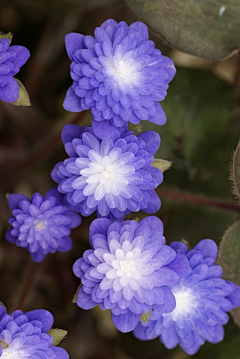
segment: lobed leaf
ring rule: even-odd
[[[128,4],[141,20],[145,21],[153,30],[169,44],[174,47],[185,52],[212,60],[223,59],[240,47],[240,5],[239,0],[230,0],[226,1],[210,0],[201,1],[197,0],[187,0],[183,1],[175,0],[127,0]]]
[[[218,264],[222,267],[223,271],[223,278],[231,281],[239,285],[240,285],[240,267],[239,263],[240,253],[240,221],[235,223],[226,231],[220,244],[218,259]],[[236,308],[231,312],[236,323],[240,326],[240,308]]]

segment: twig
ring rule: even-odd
[[[231,202],[223,201],[216,199],[211,198],[207,198],[203,196],[186,193],[178,192],[180,191],[171,190],[163,188],[160,188],[156,190],[158,195],[162,198],[167,198],[188,203],[201,205],[209,207],[215,207],[240,212],[240,206]]]

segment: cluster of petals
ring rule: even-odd
[[[66,35],[66,48],[69,57],[72,61],[71,68],[71,75],[73,83],[67,92],[63,105],[66,110],[77,112],[91,108],[93,117],[92,124],[95,133],[101,138],[107,138],[113,136],[116,128],[121,127],[127,122],[137,124],[142,120],[147,120],[160,125],[166,123],[166,116],[159,102],[163,100],[167,93],[168,85],[174,76],[176,71],[172,60],[162,55],[160,50],[155,48],[154,42],[149,40],[147,26],[141,22],[136,22],[128,26],[123,20],[119,23],[112,19],[108,19],[99,27],[95,28],[94,37],[73,33]]]
[[[148,213],[155,213],[160,207],[161,202],[154,189],[162,182],[163,176],[161,171],[151,165],[154,159],[154,155],[160,144],[160,136],[155,132],[151,131],[142,133],[137,136],[132,131],[127,131],[125,126],[115,132],[114,138],[102,140],[97,137],[90,126],[84,128],[76,125],[65,125],[62,131],[62,139],[69,158],[57,164],[54,168],[51,175],[54,181],[59,183],[58,188],[59,192],[65,194],[65,199],[75,210],[80,212],[84,216],[88,216],[96,210],[99,217],[107,217],[113,220],[123,220],[125,214],[142,210]]]
[[[24,313],[20,310],[16,310],[10,315],[7,314],[4,308],[0,305],[0,339],[8,345],[3,350],[0,344],[0,357],[7,359],[21,359],[25,358],[38,359],[69,359],[68,353],[63,349],[52,345],[53,341],[53,337],[47,333],[51,329],[53,322],[53,317],[51,313],[43,309],[35,310]]]
[[[224,334],[223,326],[227,323],[229,318],[226,313],[240,305],[240,287],[229,281],[222,279],[222,268],[215,264],[217,253],[217,246],[214,241],[207,239],[199,242],[190,252],[185,244],[178,242],[173,242],[171,245],[177,252],[185,255],[189,262],[190,267],[187,275],[176,283],[169,287],[176,298],[176,307],[171,313],[163,314],[156,310],[152,311],[148,323],[139,322],[134,332],[135,336],[142,340],[147,340],[159,337],[161,342],[169,349],[173,348],[178,344],[188,355],[194,355],[205,342],[216,343],[222,341]]]
[[[81,279],[81,285],[77,297],[77,305],[84,309],[90,309],[99,304],[102,310],[111,309],[113,323],[121,332],[128,332],[134,329],[143,313],[147,313],[153,308],[162,313],[171,312],[175,307],[175,298],[168,286],[177,282],[187,273],[189,265],[186,256],[178,253],[169,246],[165,245],[165,239],[163,235],[163,225],[159,218],[152,216],[145,218],[138,223],[134,220],[128,220],[121,222],[112,222],[106,218],[95,219],[90,226],[90,243],[93,248],[84,252],[83,257],[74,262],[73,271],[76,276]]]
[[[72,246],[72,241],[70,237],[71,229],[80,225],[81,219],[79,215],[71,210],[62,203],[63,196],[54,188],[47,192],[47,193],[44,197],[38,193],[36,193],[29,199],[25,196],[21,194],[11,194],[8,199],[9,206],[12,212],[12,216],[8,219],[11,226],[6,233],[6,239],[10,242],[20,247],[27,248],[31,255],[32,259],[36,262],[42,261],[48,253],[54,253],[57,251],[65,252],[70,250]]]
[[[6,38],[2,38],[4,39],[0,39],[0,100],[11,103],[17,100],[19,96],[19,85],[17,81],[13,76],[19,72],[21,66],[25,64],[29,57],[30,53],[28,49],[22,46],[10,46],[10,41]]]

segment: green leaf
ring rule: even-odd
[[[240,141],[234,153],[233,157],[231,173],[231,177],[233,181],[233,185],[234,195],[235,193],[237,197],[240,198]]]
[[[52,345],[55,346],[59,344],[66,336],[67,335],[67,331],[60,329],[50,329],[47,333],[53,337],[53,341]]]
[[[141,121],[136,125],[131,124],[133,123],[128,122],[129,128],[129,130],[133,131],[136,135],[137,134],[141,132],[142,130],[142,121]]]
[[[154,31],[170,45],[182,51],[208,59],[215,60],[224,58],[240,47],[240,5],[239,0],[229,0],[225,2],[217,0],[207,0],[203,1],[195,0],[186,0],[182,1],[176,0],[126,0],[128,4],[141,20],[145,21]]]
[[[29,106],[31,105],[29,97],[27,92],[25,88],[21,82],[17,79],[16,80],[19,85],[19,98],[15,101],[12,104],[16,106]]]
[[[9,345],[9,344],[0,339],[0,344],[2,348],[2,350],[6,349]]]
[[[77,301],[78,293],[82,285],[81,283],[80,285],[77,289],[76,293],[75,293],[73,298],[72,303],[77,303]]]
[[[226,231],[220,244],[218,259],[218,264],[222,267],[223,271],[223,278],[231,281],[239,285],[240,285],[240,267],[239,263],[240,253],[240,221],[235,223]],[[240,326],[240,307],[231,312],[236,323]]]
[[[165,160],[161,159],[154,159],[153,164],[152,162],[152,166],[157,168],[162,172],[166,171],[167,170],[172,166],[172,162],[170,161]]]
[[[151,309],[148,313],[144,314],[141,315],[140,320],[145,323],[147,323],[151,314]]]
[[[12,38],[13,36],[11,32],[9,32],[5,34],[0,34],[0,40],[5,39],[3,38],[7,38],[11,44]]]

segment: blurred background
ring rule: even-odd
[[[12,45],[24,45],[31,51],[31,57],[16,76],[26,87],[32,103],[31,107],[16,107],[0,101],[0,271],[1,278],[0,299],[10,312],[17,309],[28,310],[43,308],[53,313],[56,327],[68,330],[68,336],[61,344],[73,359],[184,359],[190,357],[178,347],[169,352],[158,340],[142,342],[133,337],[133,333],[125,334],[119,333],[113,325],[108,311],[104,312],[97,307],[87,312],[72,304],[72,299],[80,283],[71,270],[73,263],[88,247],[88,228],[95,216],[84,218],[81,226],[72,231],[73,247],[71,252],[51,254],[40,264],[33,264],[28,252],[9,243],[4,239],[10,213],[6,198],[6,193],[22,193],[30,197],[36,191],[43,195],[55,185],[50,176],[51,171],[56,163],[66,158],[60,137],[61,129],[67,123],[86,125],[91,123],[90,111],[75,114],[66,112],[62,106],[66,91],[72,82],[69,73],[70,61],[65,51],[64,36],[71,31],[93,36],[94,28],[109,18],[130,23],[145,17],[138,7],[150,2],[139,0],[120,1],[110,0],[0,0],[0,31],[13,33]],[[219,243],[224,233],[230,225],[239,219],[240,209],[234,199],[230,177],[230,165],[233,152],[238,143],[240,134],[240,78],[239,55],[235,53],[225,59],[227,52],[216,55],[222,60],[214,57],[216,52],[198,57],[192,54],[201,55],[202,36],[199,44],[186,37],[187,45],[192,41],[193,51],[187,50],[191,55],[183,51],[184,47],[175,43],[157,28],[156,19],[152,22],[147,18],[150,28],[150,37],[162,52],[173,59],[177,68],[177,73],[170,86],[167,97],[162,104],[169,120],[163,127],[144,122],[143,130],[153,130],[159,132],[162,142],[156,157],[172,162],[172,167],[164,173],[164,182],[159,187],[158,192],[163,204],[157,214],[163,222],[168,243],[185,239],[192,247],[201,239],[210,238]],[[217,345],[207,344],[193,357],[200,359],[240,359],[240,330],[231,318],[225,329],[225,340]],[[216,19],[224,17],[224,9],[220,6],[222,2],[217,1]],[[175,30],[180,31],[180,24],[171,23]],[[167,13],[163,11],[163,23],[168,20]],[[138,217],[142,218],[147,215],[141,212]],[[234,42],[228,54],[236,47]],[[135,214],[127,218],[135,218]]]

